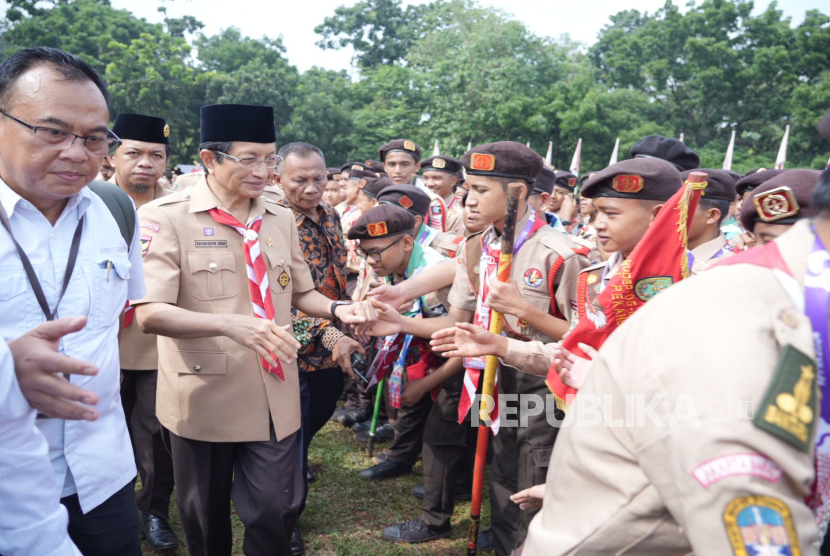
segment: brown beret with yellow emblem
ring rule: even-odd
[[[359,218],[350,229],[347,236],[349,240],[379,239],[404,233],[412,233],[415,223],[415,217],[406,210],[397,206],[384,204],[372,208]]]
[[[650,158],[635,158],[622,161],[612,165],[592,175],[585,183],[582,189],[582,196],[587,198],[608,197],[647,200],[667,201],[681,188],[683,183],[680,173],[673,164],[660,159]]]
[[[453,174],[457,174],[461,172],[462,166],[459,160],[450,156],[437,155],[426,159],[421,163],[421,172],[434,171],[438,171]]]
[[[360,192],[372,198],[377,198],[380,193],[387,187],[391,187],[393,183],[390,179],[378,177],[368,177],[361,180],[360,185]]]
[[[408,184],[402,184],[384,188],[382,192],[378,195],[378,200],[379,204],[386,204],[395,205],[405,209],[415,216],[420,216],[426,219],[431,201],[427,193],[416,186]]]
[[[422,149],[414,141],[407,139],[396,139],[384,144],[379,150],[379,157],[382,163],[385,161],[386,155],[392,152],[404,152],[413,156],[416,163],[421,159]]]
[[[797,220],[814,216],[817,212],[811,205],[812,196],[822,172],[815,170],[796,169],[784,171],[756,188],[750,197],[741,204],[740,219],[741,223],[745,230],[753,231],[755,224],[759,221],[774,224],[782,224],[789,225],[794,224]]]
[[[521,143],[510,141],[501,141],[486,144],[475,147],[463,155],[460,160],[468,175],[477,175],[495,177],[521,179],[532,185],[544,166],[544,159],[532,149]]]

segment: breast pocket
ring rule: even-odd
[[[266,257],[269,263],[269,285],[274,295],[290,294],[293,290],[293,277],[291,271],[291,252],[287,250],[270,250],[266,252]]]
[[[38,319],[33,321],[31,318],[34,306],[31,302],[34,296],[28,294],[28,279],[23,271],[0,271],[0,314],[6,315],[14,315],[18,318],[26,318],[27,329],[31,328],[39,321],[40,313],[39,309],[36,315]]]
[[[188,261],[191,273],[190,283],[192,296],[200,300],[212,300],[229,298],[237,295],[239,288],[234,254],[229,252],[220,252],[218,253],[188,253]]]
[[[131,266],[129,260],[125,257],[115,257],[111,259],[103,259],[96,263],[83,265],[83,270],[89,289],[89,325],[94,329],[105,329],[115,324],[126,303],[127,287]],[[65,315],[85,314],[80,306]],[[62,302],[61,310],[71,309]]]

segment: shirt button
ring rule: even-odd
[[[197,372],[201,371],[201,366],[197,364],[198,365],[194,365],[193,370]]]
[[[213,271],[217,270],[218,266],[216,263],[213,262],[209,264],[209,270]]]
[[[790,312],[784,312],[781,317],[783,322],[788,326],[795,329],[798,325],[798,321],[796,317]]]
[[[71,445],[67,447],[66,450],[67,453],[72,453],[74,449],[74,445]]]

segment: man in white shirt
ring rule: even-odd
[[[45,323],[8,344],[0,338],[0,478],[0,552],[5,556],[26,556],[34,554],[45,556],[80,556],[80,552],[70,539],[67,530],[68,518],[66,509],[59,503],[57,489],[53,481],[45,480],[53,473],[48,454],[48,443],[35,426],[36,412],[28,403],[20,390],[15,373],[15,367],[22,373],[50,368],[53,373],[93,375],[98,371],[93,365],[61,355],[57,351],[61,337],[84,328],[86,317],[74,317]]]
[[[101,198],[85,187],[97,175],[102,159],[117,142],[109,129],[108,94],[104,82],[86,62],[57,49],[38,47],[17,52],[0,64],[0,200],[2,224],[0,247],[0,315],[0,335],[7,340],[16,339],[45,320],[66,316],[87,316],[85,328],[62,339],[60,349],[62,354],[94,364],[100,370],[96,376],[70,376],[67,385],[53,386],[53,393],[70,401],[44,397],[37,371],[17,375],[21,390],[31,405],[40,411],[36,424],[47,440],[57,488],[69,514],[69,535],[86,556],[141,554],[133,479],[136,471],[119,392],[120,374],[117,338],[120,314],[128,299],[139,299],[145,294],[137,225],[128,246],[116,221]],[[96,410],[80,410],[83,420],[63,420],[80,409],[71,401],[96,402]],[[78,397],[73,385],[93,392]]]

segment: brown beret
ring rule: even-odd
[[[796,169],[786,170],[754,189],[750,198],[743,202],[740,212],[740,221],[745,230],[753,231],[756,222],[760,221],[776,224],[793,224],[799,219],[811,217],[817,214],[817,210],[811,206],[812,195],[821,175],[821,171],[813,170]]]
[[[681,171],[697,168],[700,163],[699,155],[690,149],[681,141],[677,139],[655,134],[647,136],[637,141],[630,149],[630,155],[635,158],[652,158],[661,159],[669,162],[674,166]]]
[[[343,172],[350,172],[352,167],[356,165],[359,166],[361,170],[365,168],[365,167],[362,163],[358,162],[349,162],[344,164],[340,167],[340,171]]]
[[[378,177],[376,173],[370,169],[363,166],[363,165],[356,164],[351,168],[348,179],[358,181],[368,178],[374,178]]]
[[[787,170],[758,168],[752,170],[748,173],[736,183],[736,193],[741,196],[748,191],[751,191],[763,183],[786,171]]]
[[[576,176],[572,173],[568,171],[562,170],[558,170],[555,172],[556,178],[555,186],[573,191],[574,191],[576,185],[578,180]]]
[[[372,198],[377,198],[381,191],[382,191],[387,187],[394,185],[388,178],[374,177],[368,177],[361,180],[360,185],[360,191],[368,196]]]
[[[421,167],[421,172],[432,171],[438,171],[453,174],[457,174],[461,172],[462,166],[459,160],[448,156],[439,155],[437,156],[429,157],[422,162]]]
[[[365,162],[365,167],[370,169],[376,173],[380,174],[381,173],[385,173],[385,169],[383,163],[377,161],[372,159],[367,159]]]
[[[468,175],[477,175],[520,179],[532,184],[539,174],[544,166],[544,159],[537,153],[525,145],[517,142],[509,141],[501,141],[486,144],[476,147],[464,154],[460,160]]]
[[[583,175],[580,179],[580,184],[584,186],[585,182],[599,172],[597,171],[592,171]]]
[[[378,239],[397,235],[408,232],[412,232],[415,225],[415,217],[407,211],[395,205],[384,204],[374,207],[361,216],[351,227],[347,236],[348,240]]]
[[[533,194],[544,193],[552,194],[556,179],[554,171],[548,167],[544,166],[535,180],[534,185]]]
[[[413,156],[416,162],[421,159],[422,149],[414,141],[406,139],[395,139],[382,146],[379,151],[379,155],[381,162],[385,161],[386,155],[391,152],[404,152]]]
[[[327,180],[330,181],[334,180],[335,181],[339,180],[341,171],[339,168],[328,168],[326,169],[327,175]]]
[[[734,177],[728,171],[717,169],[713,169],[701,168],[703,169],[688,170],[680,174],[684,183],[692,172],[703,172],[707,174],[707,186],[702,192],[702,199],[711,199],[726,200],[731,202],[735,200],[736,194]]]
[[[385,188],[378,197],[378,203],[395,205],[404,208],[414,215],[426,218],[431,201],[430,197],[417,186],[406,184],[401,184]]]
[[[587,198],[606,197],[665,201],[671,198],[682,186],[683,182],[679,171],[670,163],[660,159],[650,158],[635,158],[622,161],[608,167],[590,177],[585,183],[582,190],[582,196]]]

